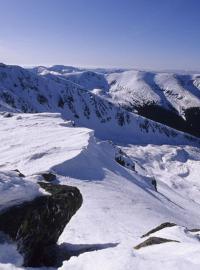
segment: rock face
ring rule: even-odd
[[[31,202],[27,202],[10,208],[7,211],[0,214],[0,230],[9,235],[13,240],[17,242],[18,251],[24,256],[24,266],[36,267],[37,266],[55,266],[57,262],[55,248],[57,240],[68,222],[80,207],[82,203],[82,196],[79,190],[75,187],[60,185],[54,185],[47,183],[39,182],[40,186],[51,194],[38,197]]]

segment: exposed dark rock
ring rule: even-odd
[[[17,169],[16,169],[12,171],[14,171],[17,172],[19,177],[24,177],[26,176]]]
[[[9,112],[7,112],[3,114],[3,117],[8,118],[14,117],[13,116],[13,114]]]
[[[199,229],[193,228],[195,229],[188,229],[189,232],[200,232],[200,229]]]
[[[125,166],[125,161],[119,156],[120,157],[115,157],[115,161],[121,165],[121,166]]]
[[[58,102],[58,106],[62,108],[63,108],[65,103],[64,102],[62,98],[63,97],[60,97]]]
[[[134,163],[128,155],[120,149],[118,149],[118,151],[115,156],[115,161],[120,164],[120,165],[129,169],[133,171],[135,171],[135,165]]]
[[[55,249],[57,240],[68,222],[80,207],[82,203],[82,196],[78,189],[74,187],[61,185],[53,185],[49,183],[40,182],[41,187],[51,194],[51,195],[37,197],[32,201],[21,204],[10,208],[6,211],[0,214],[0,230],[9,235],[17,244],[18,251],[24,256],[24,266],[36,267],[41,266],[55,266],[57,261]]]
[[[168,242],[175,242],[179,243],[179,241],[175,240],[168,239],[157,237],[151,237],[149,238],[143,242],[133,248],[136,249],[140,249],[140,248],[149,246],[153,245],[160,244]]]
[[[164,223],[163,223],[155,228],[151,230],[145,234],[141,236],[141,238],[149,236],[151,234],[163,229],[167,227],[172,227],[177,225],[174,223],[166,222]]]
[[[41,172],[41,176],[45,179],[44,180],[48,182],[52,182],[52,181],[56,180],[56,175],[51,172],[43,172],[42,174]]]
[[[48,102],[47,98],[43,95],[39,94],[37,97],[38,102],[41,104],[43,104],[48,103]]]
[[[119,112],[121,111],[117,112],[116,117],[117,120],[119,125],[121,126],[125,125],[125,121],[124,112]]]

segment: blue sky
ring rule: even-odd
[[[200,70],[200,0],[194,0],[74,0],[0,0],[0,62],[23,65],[44,65],[61,64],[92,67],[127,67],[153,69],[171,69]]]

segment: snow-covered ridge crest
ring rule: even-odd
[[[2,143],[0,147],[1,151],[0,159],[1,169],[18,169],[26,175],[29,175],[44,171],[54,166],[74,157],[80,153],[88,144],[89,139],[93,136],[93,131],[86,128],[73,128],[71,121],[64,121],[60,116],[60,114],[45,113],[37,114],[15,114],[9,118],[0,115],[1,127],[0,125],[1,141]]]

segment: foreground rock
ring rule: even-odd
[[[24,266],[29,266],[33,267],[40,266],[55,266],[57,262],[55,248],[57,240],[68,222],[80,207],[82,203],[82,196],[78,189],[74,187],[61,185],[54,185],[47,183],[40,182],[41,187],[51,194],[38,197],[30,202],[26,202],[20,205],[14,206],[8,209],[7,211],[0,214],[0,230],[9,235],[17,244],[18,251],[24,256]]]
[[[165,243],[170,242],[178,242],[179,244],[179,241],[175,240],[167,239],[159,237],[151,237],[149,238],[143,242],[133,248],[137,249],[141,249],[140,248],[149,246],[154,245]]]

